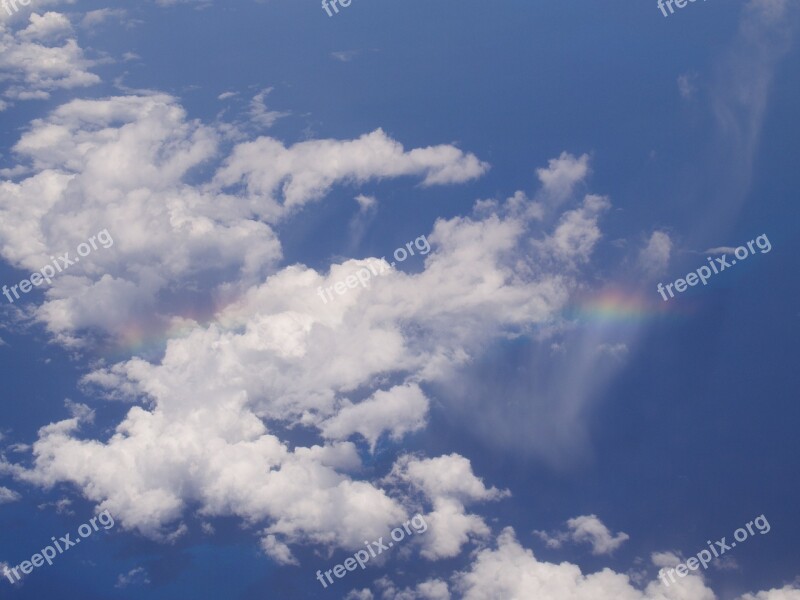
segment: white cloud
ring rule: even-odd
[[[396,463],[393,470],[393,477],[410,483],[422,491],[430,498],[447,498],[467,502],[496,500],[508,496],[510,492],[492,487],[487,488],[481,479],[473,474],[470,461],[464,457],[455,453],[430,459],[417,459],[412,456],[401,457]]]
[[[0,573],[3,577],[3,582],[8,581],[5,574],[9,569],[13,568],[13,566],[4,561],[0,561]],[[23,572],[18,571],[20,575],[20,579],[15,581],[13,585],[16,586],[22,586],[22,581],[26,576]],[[13,581],[13,574],[12,579]]]
[[[719,557],[714,559],[711,564],[716,570],[725,571],[734,571],[740,569],[739,563],[734,556],[727,556]]]
[[[375,210],[377,203],[377,199],[373,196],[369,196],[362,194],[360,194],[355,197],[355,199],[359,206],[360,212],[369,212]]]
[[[24,29],[13,32],[0,24],[0,70],[5,72],[4,80],[9,84],[3,93],[7,98],[18,100],[49,98],[52,91],[56,90],[90,86],[100,82],[100,78],[87,70],[95,63],[86,57],[75,39],[70,37],[60,45],[52,45],[72,33],[71,23],[63,14],[48,12],[43,15],[32,13],[29,18],[29,25]]]
[[[597,347],[598,352],[609,356],[616,360],[623,360],[629,355],[629,347],[623,343],[614,344],[604,343]]]
[[[374,600],[374,596],[370,590],[365,588],[361,590],[352,590],[345,596],[345,600]]]
[[[168,287],[195,287],[199,278],[218,280],[223,273],[254,282],[272,267],[281,256],[280,244],[269,226],[250,219],[246,207],[236,208],[231,201],[182,183],[189,170],[216,156],[218,135],[213,129],[185,120],[185,113],[170,97],[156,95],[69,102],[54,111],[45,119],[37,120],[13,148],[19,158],[30,163],[34,174],[18,183],[7,181],[0,183],[0,234],[3,258],[16,266],[32,272],[51,262],[49,256],[71,252],[91,235],[106,228],[115,242],[112,248],[98,251],[55,279],[36,315],[66,344],[74,340],[75,331],[94,327],[115,337],[123,336],[133,320],[145,331],[171,321],[168,305],[176,300],[158,302],[158,293]]]
[[[289,115],[289,112],[272,111],[267,108],[265,102],[266,97],[273,91],[272,87],[263,90],[254,96],[250,104],[250,117],[252,121],[261,127],[265,128],[269,128],[279,119]]]
[[[446,582],[436,579],[417,584],[417,590],[420,600],[450,600],[451,596]]]
[[[379,596],[374,595],[370,589],[352,590],[345,598],[345,600],[397,600],[451,600],[451,596],[446,582],[439,579],[433,579],[417,584],[415,588],[406,587],[400,590],[387,576],[375,581],[375,586],[379,591]]]
[[[589,172],[589,156],[584,154],[577,158],[568,152],[562,152],[559,158],[550,160],[547,168],[537,168],[537,175],[543,186],[543,192],[546,198],[553,203],[559,204],[570,198],[578,184],[584,180]]]
[[[292,553],[288,545],[278,540],[276,536],[268,533],[261,541],[261,545],[266,554],[276,561],[280,565],[299,565],[299,563]]]
[[[71,509],[72,501],[67,498],[63,498],[53,502],[39,504],[37,507],[41,510],[43,510],[50,507],[54,508],[57,514],[62,514],[73,515],[76,513]]]
[[[736,251],[734,247],[729,247],[721,246],[719,247],[709,248],[702,253],[706,254],[710,254],[714,255],[719,254],[732,254]]]
[[[607,198],[596,195],[587,195],[584,199],[582,206],[576,209],[568,211],[562,216],[553,234],[548,236],[540,245],[545,248],[556,258],[566,264],[587,263],[595,247],[602,236],[598,222],[601,215],[611,206]]]
[[[703,583],[700,577],[691,575],[666,588],[660,581],[651,582],[643,592],[631,585],[628,576],[607,569],[591,574],[583,574],[578,566],[565,562],[555,564],[539,561],[530,550],[524,548],[517,542],[512,529],[506,528],[497,539],[497,549],[485,549],[477,552],[470,569],[455,575],[456,587],[464,600],[493,600],[499,598],[510,600],[526,600],[533,598],[544,600],[561,600],[568,598],[577,600],[714,600],[714,595]]]
[[[487,548],[476,551],[470,568],[453,575],[454,586],[462,600],[526,600],[533,598],[540,600],[561,600],[568,598],[575,600],[717,600],[714,592],[706,586],[700,572],[690,572],[687,576],[667,585],[654,574],[654,578],[643,589],[633,586],[628,575],[615,572],[608,568],[585,575],[577,565],[566,562],[557,564],[540,561],[517,541],[513,529],[507,527],[497,538],[496,548]],[[782,589],[743,595],[739,600],[796,600],[800,591],[796,586],[788,586]],[[677,565],[678,558],[670,553],[653,553],[653,562],[656,567]]]
[[[15,502],[21,499],[20,494],[6,487],[0,486],[0,505],[8,503]]]
[[[331,52],[331,56],[337,60],[344,62],[348,62],[354,59],[358,55],[358,51],[354,50],[349,50],[347,51],[337,51]]]
[[[678,76],[677,81],[678,88],[681,96],[686,99],[692,98],[696,91],[695,82],[697,78],[697,73],[686,73]]]
[[[221,189],[244,185],[257,213],[269,219],[274,219],[287,211],[323,197],[333,185],[343,182],[363,183],[374,179],[412,175],[424,176],[423,185],[434,185],[466,182],[482,175],[489,167],[471,154],[465,154],[453,146],[436,146],[405,151],[402,145],[388,137],[381,129],[354,140],[314,140],[301,142],[287,148],[277,140],[265,137],[238,145],[215,177],[215,185]]]
[[[610,554],[630,538],[628,535],[622,532],[612,535],[609,529],[594,515],[585,515],[567,520],[567,525],[570,531],[570,535],[573,540],[578,543],[584,542],[591,545],[593,554],[597,555]]]
[[[709,92],[711,107],[717,123],[717,134],[712,138],[711,151],[702,170],[713,175],[717,180],[715,193],[703,199],[704,213],[696,216],[699,223],[705,220],[735,219],[750,192],[756,153],[760,143],[774,79],[793,42],[798,9],[797,3],[787,0],[747,0],[741,10],[738,33],[709,79]]]
[[[772,589],[768,591],[762,591],[755,594],[745,594],[740,600],[800,600],[800,587],[796,587],[791,585],[788,585],[780,589]]]
[[[673,244],[667,232],[655,231],[651,235],[646,246],[640,251],[637,262],[640,271],[649,276],[656,276],[664,273],[669,263]]]
[[[481,479],[474,475],[469,460],[455,453],[431,459],[420,459],[410,456],[401,457],[394,465],[389,481],[404,482],[421,491],[433,503],[433,510],[425,515],[429,531],[420,539],[423,547],[421,554],[430,560],[454,557],[459,554],[464,544],[475,538],[485,538],[491,531],[480,516],[466,513],[465,505],[475,502],[497,500],[509,495],[509,491],[502,491],[493,487],[487,488]]]
[[[368,228],[376,216],[378,207],[378,202],[375,197],[363,194],[358,194],[355,199],[359,207],[358,212],[353,215],[348,225],[348,249],[351,253],[355,253],[364,237]]]
[[[119,574],[114,588],[124,588],[133,585],[145,585],[150,583],[150,580],[146,570],[142,567],[136,567],[128,572],[127,574]]]
[[[473,539],[487,537],[491,531],[489,527],[480,515],[467,513],[464,506],[459,502],[449,498],[443,497],[433,500],[433,510],[424,516],[429,527],[425,536],[421,538],[423,547],[421,551],[422,556],[430,560],[436,560],[455,557],[461,552],[463,546]]]
[[[122,21],[128,14],[125,9],[119,9],[103,8],[89,11],[84,15],[81,21],[81,27],[86,28],[92,28],[102,24],[106,21],[111,19],[115,19]]]
[[[550,533],[542,531],[532,532],[545,542],[549,548],[561,548],[565,542],[570,541],[577,543],[585,543],[591,546],[593,554],[598,555],[611,554],[630,537],[626,534],[621,532],[615,535],[594,515],[584,515],[567,520],[567,530]]]
[[[33,467],[5,466],[17,478],[43,487],[69,482],[102,509],[109,509],[123,527],[169,543],[186,531],[185,515],[193,511],[204,519],[234,515],[259,532],[264,550],[279,562],[290,562],[292,544],[361,548],[365,539],[376,539],[419,508],[403,486],[423,491],[430,530],[417,539],[423,556],[431,560],[458,555],[468,541],[486,538],[491,530],[480,516],[466,512],[468,503],[498,499],[506,495],[474,475],[468,460],[457,455],[400,461],[392,494],[360,477],[362,462],[349,436],[360,433],[372,445],[384,433],[392,440],[423,425],[428,404],[422,386],[444,381],[494,341],[520,335],[553,318],[568,300],[577,276],[563,274],[563,261],[586,260],[600,235],[597,220],[608,201],[591,195],[542,234],[551,242],[531,246],[532,227],[546,227],[520,196],[476,215],[438,220],[427,237],[432,247],[415,274],[395,270],[325,305],[315,293],[374,259],[344,261],[321,273],[300,264],[280,268],[280,245],[269,226],[252,218],[272,205],[274,218],[323,195],[336,183],[417,174],[428,184],[467,181],[487,168],[477,158],[448,145],[406,151],[380,130],[351,141],[315,140],[288,147],[269,137],[238,144],[210,185],[188,185],[184,180],[191,169],[219,158],[219,131],[191,120],[168,95],[142,95],[69,103],[33,123],[14,148],[29,163],[33,174],[19,182],[0,183],[0,236],[5,259],[33,270],[47,262],[48,253],[66,250],[104,227],[114,235],[115,246],[82,262],[55,283],[37,314],[62,340],[89,326],[120,337],[155,313],[158,324],[177,325],[163,355],[151,361],[137,358],[96,370],[84,380],[134,404],[109,438],[93,439],[82,428],[88,412],[74,409],[72,417],[43,427],[33,447]],[[170,320],[182,305],[172,294],[194,286],[202,275],[219,285],[206,322]],[[318,442],[292,446],[276,432],[297,427],[318,435]],[[241,180],[248,187],[244,194],[222,192]]]
[[[387,391],[379,390],[368,399],[357,404],[347,401],[342,403],[336,415],[321,425],[323,436],[328,439],[343,440],[355,433],[361,434],[369,443],[373,451],[381,433],[388,432],[393,440],[398,441],[406,434],[423,428],[426,424],[429,402],[418,386],[413,385],[397,386]]]
[[[73,33],[72,25],[67,17],[63,14],[52,12],[48,12],[43,15],[35,13],[31,14],[29,19],[30,23],[26,28],[18,32],[18,37],[29,41],[53,41]]]

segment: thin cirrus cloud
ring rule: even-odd
[[[693,215],[689,225],[693,232],[686,238],[693,247],[701,247],[708,238],[722,235],[737,218],[751,186],[755,154],[761,141],[763,125],[773,83],[781,60],[791,47],[795,34],[798,5],[790,0],[748,0],[743,6],[737,34],[707,77],[710,106],[716,121],[716,129],[710,140],[702,165],[704,175],[714,181],[713,191],[703,195],[702,216]]]

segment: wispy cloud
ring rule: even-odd
[[[360,53],[356,50],[349,50],[345,51],[335,51],[330,53],[333,58],[342,62],[350,62]]]

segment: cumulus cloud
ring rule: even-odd
[[[447,583],[440,579],[431,579],[418,584],[414,587],[400,588],[386,576],[375,582],[376,596],[371,589],[351,590],[344,600],[450,600],[451,596]]]
[[[596,195],[587,195],[580,207],[566,212],[561,218],[554,232],[539,244],[550,254],[566,265],[574,265],[588,262],[597,243],[602,235],[598,222],[601,215],[611,206],[607,198]]]
[[[486,220],[499,215],[521,227],[527,248],[509,250],[518,259],[514,266],[514,273],[559,274],[560,278],[553,288],[562,291],[567,299],[546,324],[538,327],[512,350],[500,343],[490,345],[466,367],[458,369],[434,391],[446,402],[449,418],[484,441],[499,449],[535,455],[556,466],[566,466],[587,459],[591,451],[585,416],[591,403],[603,398],[603,390],[624,365],[625,355],[634,352],[645,324],[634,317],[626,328],[610,327],[607,320],[594,317],[608,305],[647,305],[656,302],[639,292],[640,281],[632,281],[631,260],[625,259],[618,264],[598,261],[597,255],[604,242],[602,222],[612,205],[608,197],[590,193],[571,199],[560,207],[541,199],[548,194],[539,189],[531,193],[518,192],[504,202],[480,199],[473,212]],[[548,173],[559,173],[561,162],[575,167],[576,174],[566,181],[584,181],[590,165],[562,153],[563,160],[552,165]],[[657,235],[653,247],[663,248],[664,237]],[[588,282],[604,279],[608,283],[598,288]],[[536,257],[531,263],[525,259],[531,254]],[[577,194],[570,188],[568,197]],[[663,255],[652,254],[662,261]]]
[[[547,168],[537,168],[537,175],[543,187],[543,194],[550,202],[559,204],[570,198],[578,184],[586,178],[589,172],[589,157],[586,153],[578,157],[564,151],[559,157],[549,161]]]
[[[614,536],[596,515],[584,515],[567,520],[567,530],[550,533],[542,531],[534,531],[550,548],[560,548],[566,540],[578,543],[585,543],[591,546],[592,554],[599,555],[611,554],[629,538],[627,534],[620,532]]]
[[[91,500],[115,514],[122,526],[169,543],[188,529],[183,515],[193,509],[205,518],[233,514],[261,528],[262,546],[276,561],[292,561],[288,546],[296,542],[360,548],[365,537],[376,537],[407,516],[405,505],[371,483],[355,478],[362,463],[350,436],[360,435],[373,445],[384,432],[391,440],[423,426],[428,403],[419,385],[478,350],[483,339],[546,317],[561,297],[547,277],[513,277],[503,261],[524,230],[515,221],[458,219],[438,222],[429,238],[441,250],[439,256],[427,255],[425,270],[413,276],[396,271],[332,304],[321,304],[314,290],[362,263],[356,260],[332,265],[326,275],[299,265],[276,269],[280,248],[268,225],[251,220],[251,199],[183,183],[188,170],[217,156],[219,133],[190,120],[170,96],[153,95],[70,102],[32,125],[14,148],[34,173],[20,182],[3,182],[3,253],[8,261],[34,270],[54,248],[70,248],[86,232],[105,227],[115,234],[114,250],[83,261],[50,290],[39,314],[56,333],[66,335],[92,325],[113,333],[117,323],[168,304],[155,304],[159,290],[191,284],[203,269],[235,279],[246,291],[217,311],[208,325],[186,320],[157,363],[137,358],[89,373],[84,383],[136,404],[106,441],[86,439],[81,431],[91,414],[74,408],[72,417],[44,427],[33,447],[33,467],[4,466],[20,479],[48,487],[58,481],[73,483]],[[341,149],[343,164],[374,143],[404,164],[397,173],[418,172],[431,182],[460,181],[477,161],[450,147],[405,151],[382,133],[351,142],[319,142],[329,152]],[[436,538],[430,556],[456,552],[466,537],[489,532],[479,517],[463,514],[461,503],[468,490],[451,490],[432,499],[435,519],[456,524],[452,539]],[[316,429],[321,442],[292,448],[272,431],[274,425]],[[358,166],[359,177],[392,175],[382,161]],[[291,172],[302,179],[304,152],[317,153],[312,143],[297,152]],[[476,486],[480,496],[491,497],[497,492]],[[397,385],[383,385],[388,375],[401,379]]]
[[[613,535],[607,527],[594,515],[585,515],[567,520],[567,526],[570,532],[571,539],[578,543],[588,543],[592,548],[592,553],[596,555],[610,554],[630,538],[623,532]]]
[[[393,440],[398,441],[407,433],[419,430],[425,426],[429,402],[418,386],[413,385],[397,386],[387,391],[379,390],[368,399],[357,404],[347,401],[343,402],[336,415],[321,425],[323,436],[329,439],[346,439],[354,433],[359,433],[368,441],[373,452],[381,433],[388,432]]]
[[[100,77],[88,71],[95,63],[88,59],[72,35],[72,26],[65,15],[54,12],[48,12],[43,15],[34,13],[29,16],[29,23],[27,27],[13,31],[7,26],[0,24],[0,68],[4,73],[4,81],[8,83],[3,93],[5,97],[12,100],[45,99],[55,90],[90,86],[100,82]]]
[[[406,152],[401,144],[388,137],[381,129],[354,140],[347,141],[329,140],[314,140],[301,142],[287,148],[277,140],[263,137],[255,141],[238,145],[215,176],[214,183],[221,190],[243,185],[258,214],[271,220],[290,210],[321,198],[338,182],[363,183],[374,179],[412,175],[423,176],[423,185],[436,185],[466,182],[484,174],[489,167],[472,154],[466,154],[453,146],[445,145],[414,149]]]
[[[35,13],[31,14],[29,18],[30,24],[24,29],[18,32],[18,37],[30,41],[52,41],[73,33],[72,25],[67,17],[63,14],[52,12],[48,12],[43,15]]]
[[[163,355],[134,358],[96,369],[83,380],[92,390],[134,404],[108,438],[94,439],[85,432],[92,412],[74,405],[70,417],[43,427],[33,445],[31,465],[2,464],[2,470],[30,483],[46,487],[69,482],[123,526],[169,544],[193,526],[186,515],[193,512],[205,522],[214,517],[235,516],[258,532],[263,550],[277,563],[292,563],[294,544],[360,549],[364,539],[375,539],[420,508],[410,488],[422,495],[429,531],[418,542],[424,557],[433,560],[456,556],[469,541],[487,538],[491,528],[466,506],[501,498],[508,493],[484,484],[463,456],[402,458],[392,470],[392,490],[364,478],[359,442],[373,448],[383,435],[390,443],[424,426],[429,404],[424,388],[447,380],[495,341],[526,334],[557,316],[578,284],[576,267],[587,261],[601,235],[597,220],[610,203],[604,198],[588,194],[578,207],[544,219],[527,196],[517,196],[469,215],[437,220],[427,237],[432,247],[415,274],[394,269],[328,304],[321,303],[315,291],[370,265],[389,266],[381,259],[345,260],[318,271],[301,264],[281,266],[281,247],[270,223],[327,194],[336,183],[362,183],[387,177],[418,176],[424,185],[468,182],[488,168],[475,156],[448,145],[407,150],[380,130],[353,140],[312,140],[287,147],[268,136],[235,144],[228,156],[220,151],[224,132],[189,118],[169,95],[141,95],[69,102],[31,125],[13,149],[30,171],[21,180],[0,183],[0,253],[13,265],[33,271],[102,228],[114,234],[114,247],[94,254],[55,280],[35,314],[59,340],[71,343],[87,328],[125,339],[133,325],[170,336]],[[198,304],[197,287],[213,289],[197,318],[182,318],[181,307]],[[310,441],[290,444],[284,431],[301,429]],[[212,173],[207,184],[189,176],[202,166]],[[552,178],[551,189],[563,189],[560,177]]]
[[[292,553],[288,545],[282,542],[274,535],[268,534],[261,541],[262,548],[266,554],[279,564],[284,565],[299,565],[299,563]]]
[[[57,278],[36,314],[63,343],[76,343],[75,331],[94,328],[116,337],[126,336],[132,321],[143,331],[162,328],[173,320],[180,293],[165,294],[165,289],[195,288],[201,279],[208,287],[235,280],[238,287],[247,287],[273,270],[281,256],[280,244],[270,226],[251,217],[254,199],[226,195],[214,187],[188,185],[184,182],[191,170],[219,157],[220,131],[190,120],[171,96],[151,95],[73,101],[58,108],[47,117],[35,121],[13,148],[22,165],[27,162],[30,175],[19,182],[0,182],[2,257],[19,268],[37,270],[50,262],[49,257],[70,250],[97,230],[108,229],[116,242],[113,251],[99,253],[72,267],[68,275]],[[336,180],[351,176],[346,172],[322,175],[323,184],[315,178],[319,168],[315,158],[324,155],[331,164],[359,164],[357,155],[382,146],[390,153],[384,158],[408,163],[393,175],[418,170],[432,180],[462,180],[463,170],[479,161],[447,145],[404,153],[399,145],[381,133],[350,142],[310,141],[284,150],[288,163],[272,163],[273,151],[283,145],[268,138],[238,145],[220,173],[227,174],[251,159],[259,163],[247,178],[266,177],[276,185],[285,179],[289,202],[302,203],[309,177],[316,196],[329,188]],[[392,176],[392,167],[371,158],[356,168],[361,179]],[[271,149],[261,156],[256,150],[261,146]],[[214,298],[205,298],[209,312]]]
[[[691,575],[668,587],[657,581],[651,582],[643,592],[632,586],[628,576],[607,569],[591,574],[583,574],[578,566],[567,562],[556,564],[539,561],[532,552],[519,544],[511,528],[507,528],[498,536],[496,548],[478,551],[470,569],[454,576],[457,589],[464,600],[488,600],[501,597],[511,600],[538,598],[545,600],[559,600],[572,597],[576,600],[676,600],[688,598],[695,600],[714,600],[714,594],[705,586],[700,577]]]
[[[659,231],[655,231],[651,235],[646,245],[640,252],[637,260],[637,264],[641,272],[649,276],[656,276],[662,274],[666,269],[669,263],[673,244],[669,235],[665,232]]]
[[[417,459],[410,455],[400,458],[394,466],[393,477],[410,483],[422,491],[430,498],[448,498],[466,502],[496,500],[510,495],[507,490],[499,490],[494,487],[486,487],[482,480],[473,474],[470,461],[463,456],[452,454],[429,459]]]
[[[371,590],[365,588],[361,590],[352,590],[345,596],[345,600],[374,600],[374,596]]]
[[[791,585],[788,585],[779,589],[772,589],[768,591],[762,591],[755,594],[745,594],[740,600],[800,600],[800,587]]]
[[[497,500],[506,496],[510,493],[493,487],[486,487],[482,480],[474,475],[470,461],[456,453],[430,459],[419,459],[412,456],[401,457],[394,465],[389,481],[406,483],[423,493],[434,507],[425,517],[430,529],[421,540],[423,547],[421,554],[431,560],[454,557],[459,554],[464,544],[475,538],[485,538],[490,532],[490,528],[479,515],[466,513],[466,505],[477,502]]]
[[[545,562],[536,558],[532,551],[523,547],[517,540],[513,528],[505,528],[497,538],[496,547],[480,549],[474,553],[473,561],[468,569],[455,573],[452,578],[452,587],[463,600],[493,600],[501,598],[511,600],[526,600],[533,598],[544,600],[560,600],[567,598],[578,600],[716,600],[717,596],[706,586],[700,573],[689,571],[688,575],[666,585],[662,580],[654,578],[642,588],[633,585],[629,576],[606,568],[594,573],[583,573],[579,566],[568,562],[557,564]],[[782,589],[741,596],[738,600],[794,600],[800,591],[796,586],[787,586]],[[660,553],[653,556],[655,565],[675,564],[670,553]]]
[[[281,257],[280,244],[269,226],[251,220],[243,211],[221,209],[220,198],[182,183],[188,171],[214,155],[218,139],[216,132],[197,123],[187,122],[183,110],[169,97],[156,95],[90,101],[76,100],[56,109],[45,119],[36,120],[13,148],[18,157],[29,164],[33,174],[19,182],[0,182],[0,237],[3,241],[2,256],[13,265],[32,272],[51,262],[50,256],[72,250],[96,231],[108,230],[114,241],[114,248],[97,252],[54,280],[35,316],[66,344],[74,341],[74,331],[94,328],[118,337],[133,319],[144,328],[169,321],[170,316],[157,310],[159,292],[174,285],[191,286],[201,278],[212,281],[224,271],[253,281]]]
[[[0,486],[0,504],[4,504],[18,501],[22,497],[18,493],[6,487]]]

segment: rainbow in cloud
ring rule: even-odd
[[[655,293],[652,298],[646,296],[639,290],[632,290],[619,287],[607,287],[594,294],[584,296],[577,302],[565,311],[565,316],[578,321],[592,324],[607,325],[636,325],[659,318],[679,316],[683,316],[693,311],[693,307],[688,303],[681,305],[664,303]]]

